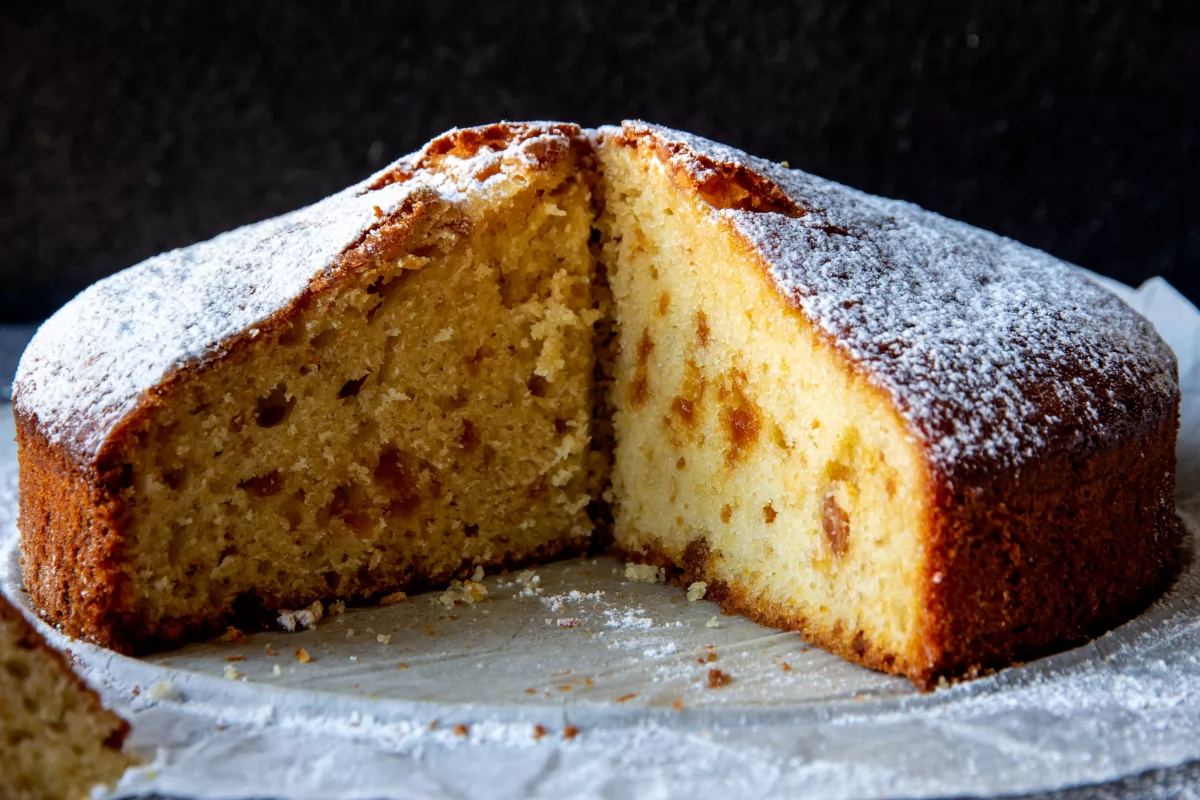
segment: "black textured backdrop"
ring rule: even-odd
[[[1161,273],[1194,300],[1200,298],[1200,204],[1195,199],[1200,181],[1200,4],[1193,2],[926,2],[915,0],[673,3],[411,3],[182,2],[66,4],[23,0],[0,10],[0,321],[37,320],[88,283],[150,255],[311,202],[353,181],[445,129],[502,119],[556,118],[596,124],[633,116],[684,128],[876,193],[898,196],[1000,232],[1130,283]]]

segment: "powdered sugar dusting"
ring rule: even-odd
[[[306,208],[223,234],[207,242],[161,254],[89,287],[43,324],[21,359],[14,385],[14,404],[21,413],[37,415],[40,430],[55,444],[64,444],[85,461],[95,458],[115,425],[136,408],[142,395],[178,367],[220,356],[224,344],[285,308],[315,280],[336,270],[340,256],[412,200],[456,204],[483,197],[504,177],[498,165],[506,159],[528,166],[550,148],[569,146],[569,132],[561,126],[532,124],[493,126],[516,134],[510,147],[497,140],[467,157],[430,158],[431,145],[460,133],[453,130],[419,152],[402,158],[373,177]],[[380,185],[381,177],[395,170],[405,179]]]
[[[627,123],[627,131],[684,146],[671,160],[702,182],[721,166],[745,166],[766,176],[806,212],[796,218],[777,213],[725,209],[717,212],[762,253],[780,290],[872,380],[893,398],[915,434],[926,443],[932,464],[950,478],[974,469],[1015,468],[1042,457],[1120,438],[1162,420],[1179,398],[1176,359],[1149,322],[1066,263],[1024,245],[902,202],[872,196],[689,134],[639,123]]]

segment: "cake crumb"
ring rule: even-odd
[[[458,605],[472,605],[482,600],[488,593],[486,587],[475,581],[469,579],[464,581],[453,580],[450,585],[436,601],[449,608]]]
[[[477,565],[472,576],[471,580],[475,582],[481,582],[485,577],[485,572],[483,567]]]
[[[683,711],[683,702],[681,698],[674,700],[672,706],[674,710],[679,711]]]
[[[379,601],[379,605],[384,606],[390,605],[407,600],[407,594],[403,591],[396,591],[383,596]]]
[[[572,740],[578,735],[579,731],[578,727],[574,725],[567,725],[563,731],[563,738],[567,740]]]
[[[535,740],[539,740],[546,735],[546,729],[540,724],[535,724],[533,730],[532,738]]]
[[[469,732],[468,726],[462,723],[460,723],[455,725],[454,730],[454,735],[461,737],[466,737]]]
[[[405,662],[399,662],[397,666],[398,669],[407,669],[409,665]]]
[[[536,692],[538,691],[534,688],[528,688],[524,690],[525,695],[526,694],[530,694],[530,695],[538,693]]]
[[[264,651],[267,656],[275,656],[276,652],[271,644],[269,643],[264,646]]]
[[[386,646],[390,644],[391,634],[379,634],[375,637],[377,642]]]
[[[295,655],[296,659],[302,663],[309,663],[311,659],[306,649],[301,647],[295,651]]]
[[[687,601],[694,602],[704,598],[707,590],[707,582],[694,582],[687,588]]]
[[[635,698],[639,696],[638,693],[630,693],[617,698],[616,697],[616,702],[623,703]]]
[[[782,663],[781,668],[782,666],[782,671],[787,672],[791,671],[792,669],[790,665],[786,661]]]
[[[718,620],[718,616],[714,615],[710,619],[706,624],[706,628],[717,628],[721,627]]]
[[[236,627],[228,626],[224,634],[220,637],[221,641],[233,643],[241,643],[245,641],[245,633]]]
[[[625,579],[630,581],[648,583],[661,583],[665,581],[665,569],[656,566],[647,564],[636,564],[631,562],[626,564],[624,575]]]
[[[272,674],[275,676],[282,676],[282,669],[280,664],[277,663],[273,665]]]
[[[228,680],[237,680],[242,677],[237,671],[235,667],[231,664],[226,664],[223,673],[223,677]]]
[[[330,616],[340,616],[344,614],[346,609],[346,605],[344,601],[339,599],[329,605],[327,612]]]
[[[733,680],[732,677],[717,668],[711,668],[708,673],[707,680],[707,688],[713,689],[727,685]]]
[[[319,599],[305,608],[294,610],[286,610],[280,613],[277,621],[281,627],[288,632],[295,632],[298,628],[311,629],[316,627],[317,623],[324,615],[324,607]]]
[[[557,621],[558,628],[564,629],[577,628],[582,622],[577,618],[559,618]]]
[[[716,661],[718,657],[717,653],[714,651],[710,651],[702,655],[696,660],[700,663],[710,663]]]
[[[246,661],[246,656],[243,654],[232,654],[224,656],[223,660],[226,662],[239,662]]]
[[[148,695],[151,699],[162,701],[180,702],[184,699],[182,695],[172,682],[168,681],[159,681],[149,686]]]

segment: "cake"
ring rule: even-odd
[[[896,201],[884,200],[676,131],[637,122],[590,132],[565,124],[528,122],[452,131],[361,183],[315,205],[143,263],[91,287],[44,324],[22,359],[15,384],[23,571],[37,609],[71,635],[137,653],[332,600],[364,601],[606,544],[685,583],[706,582],[709,598],[864,664],[907,676],[920,686],[1013,663],[1087,638],[1137,613],[1169,580],[1180,543],[1172,496],[1179,393],[1174,357],[1147,321],[1064,263],[1008,240]]]
[[[1161,591],[1173,572],[1180,541],[1174,506],[1174,473],[1179,394],[1175,357],[1148,322],[1073,268],[1041,252],[901,202],[878,198],[678,132],[628,123],[599,137],[606,206],[598,221],[621,343],[615,373],[615,542],[630,557],[675,570],[680,583],[706,582],[707,598],[870,667],[906,675],[921,686],[1031,658],[1084,640],[1133,615]]]
[[[15,607],[0,594],[0,788],[0,795],[11,800],[72,800],[89,797],[92,786],[115,783],[132,761],[120,748],[129,727],[124,720],[103,708],[97,695],[76,676],[61,653],[49,646]]]

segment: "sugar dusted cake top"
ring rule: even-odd
[[[232,340],[291,306],[301,296],[335,274],[351,250],[379,247],[385,228],[400,228],[431,205],[462,203],[487,196],[489,188],[501,178],[500,160],[534,165],[571,146],[579,134],[576,126],[551,123],[521,123],[446,133],[367,179],[306,208],[231,231],[205,242],[159,255],[90,286],[44,323],[23,355],[14,382],[14,403],[23,414],[36,415],[40,429],[54,444],[63,444],[84,462],[97,456],[114,428],[138,406],[142,396],[174,371],[218,357]]]
[[[669,168],[704,188],[729,179],[752,196],[719,199],[717,212],[763,259],[779,291],[876,386],[891,395],[914,434],[924,440],[932,464],[947,478],[979,470],[1018,469],[1023,463],[1115,442],[1161,420],[1178,398],[1177,366],[1173,353],[1147,320],[1068,264],[1045,253],[901,201],[873,196],[693,135],[635,121],[619,129],[602,129],[600,135],[648,139]]]

